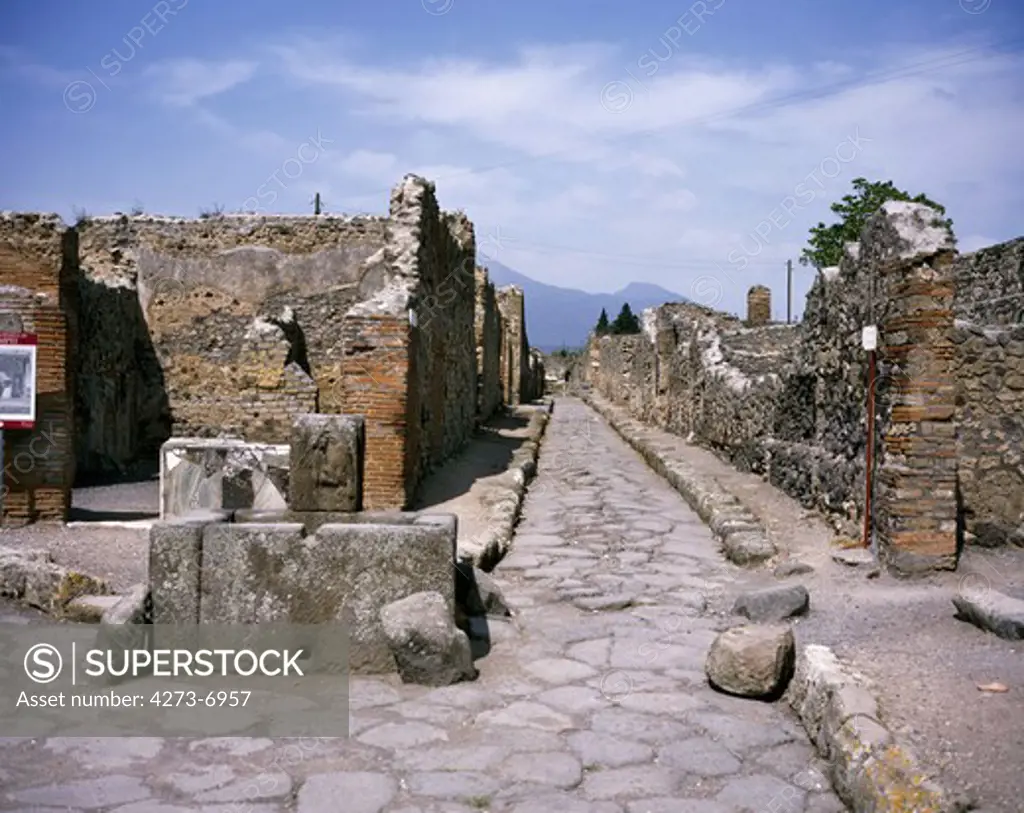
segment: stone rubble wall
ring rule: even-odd
[[[80,433],[79,460],[86,471],[122,468],[141,458],[152,457],[166,437],[233,435],[263,442],[286,442],[293,415],[318,409],[337,412],[340,348],[336,324],[351,304],[381,285],[372,258],[388,238],[385,219],[320,216],[225,216],[191,219],[123,215],[86,220],[78,225],[84,339],[76,377],[84,384],[77,406]]]
[[[956,408],[958,480],[968,541],[989,547],[1009,543],[1024,546],[1024,325],[984,326],[958,320],[953,340],[956,344]]]
[[[500,354],[500,374],[504,403],[512,405],[528,403],[542,396],[544,392],[544,380],[543,359],[541,355],[532,351],[529,345],[525,322],[525,299],[523,289],[514,285],[507,285],[497,290],[496,294],[502,325],[502,338]]]
[[[477,267],[475,271],[476,280],[475,325],[477,356],[478,419],[482,422],[494,414],[502,403],[501,364],[502,320],[498,311],[494,284],[490,281],[487,269]]]
[[[868,223],[859,243],[848,245],[841,267],[822,270],[811,289],[802,324],[752,327],[731,316],[687,303],[671,303],[644,314],[645,332],[638,336],[593,338],[589,344],[582,378],[612,402],[628,407],[631,415],[711,448],[742,469],[757,472],[808,506],[834,516],[838,527],[855,535],[863,512],[868,355],[861,346],[861,327],[875,323],[880,333],[877,361],[874,525],[883,560],[899,573],[955,566],[957,547],[955,489],[957,448],[954,409],[953,281],[955,252],[952,236],[932,210],[917,204],[890,203]],[[1003,397],[1002,404],[1020,403],[1019,397]]]
[[[1,525],[18,525],[40,520],[66,521],[71,504],[71,491],[75,475],[74,436],[74,354],[79,344],[74,340],[77,328],[76,253],[74,235],[68,233],[60,218],[54,215],[0,213],[0,330],[38,334],[35,429],[6,429],[4,433]]]

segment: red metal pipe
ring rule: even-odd
[[[865,497],[863,543],[864,548],[870,548],[871,543],[873,457],[875,418],[875,367],[876,355],[874,350],[869,350],[868,388],[867,395],[867,434],[865,484]]]

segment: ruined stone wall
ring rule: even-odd
[[[954,267],[956,286],[954,309],[958,321],[953,335],[956,346],[956,415],[959,487],[968,543],[992,546],[1009,543],[1024,545],[1024,371],[1024,239],[1019,239],[959,257]]]
[[[503,399],[506,404],[515,405],[523,403],[525,399],[524,385],[529,377],[529,351],[525,327],[525,312],[524,293],[520,287],[513,285],[507,285],[497,290],[496,294],[502,322],[501,367],[501,375]]]
[[[475,290],[475,333],[477,353],[477,371],[478,421],[485,421],[498,409],[502,402],[501,369],[501,350],[502,332],[501,317],[498,311],[495,289],[485,268],[475,268]]]
[[[345,412],[366,415],[366,477],[363,496],[369,509],[407,507],[426,474],[461,448],[473,431],[477,414],[477,355],[475,339],[475,241],[471,225],[464,215],[440,212],[433,184],[415,176],[407,176],[391,195],[390,239],[380,261],[387,284],[373,297],[352,307],[342,321],[343,371],[342,399]]]
[[[742,469],[758,472],[803,502],[847,522],[847,531],[857,532],[851,521],[863,515],[868,353],[861,347],[861,328],[872,323],[880,327],[877,382],[875,528],[884,558],[898,572],[955,565],[955,430],[952,422],[953,354],[948,338],[952,324],[952,238],[931,209],[914,204],[890,203],[868,223],[860,244],[849,245],[841,267],[823,270],[810,292],[803,324],[748,327],[734,317],[689,304],[669,304],[644,314],[644,334],[591,340],[591,379],[597,389],[636,416],[714,449]]]
[[[71,490],[75,476],[73,392],[73,369],[76,340],[75,236],[56,215],[1,213],[0,224],[0,330],[38,334],[35,429],[5,429],[2,492],[2,524],[22,524],[39,520],[67,521],[71,503]]]
[[[76,370],[81,386],[76,406],[80,425],[79,460],[86,472],[119,469],[154,455],[168,436],[241,436],[261,442],[285,442],[295,413],[339,411],[341,341],[337,325],[352,303],[384,285],[376,255],[387,240],[387,222],[381,218],[245,216],[197,219],[119,216],[86,220],[78,226],[83,348]]]

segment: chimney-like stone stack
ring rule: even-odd
[[[765,286],[755,285],[749,289],[747,297],[747,325],[753,327],[761,326],[771,322],[771,290]]]

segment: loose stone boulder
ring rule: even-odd
[[[790,585],[792,586],[773,587],[744,593],[738,597],[732,611],[756,622],[775,622],[806,613],[809,608],[809,591],[802,585]]]
[[[461,681],[475,679],[478,673],[473,663],[469,638],[454,622],[452,611],[439,592],[421,592],[391,603],[381,608],[380,617],[383,629],[403,682],[431,686],[445,686]]]
[[[795,640],[792,632],[787,626],[769,625],[746,625],[732,628],[720,634],[711,645],[705,665],[706,674],[712,687],[727,693],[743,697],[771,699],[781,696],[793,675],[795,663]]]

